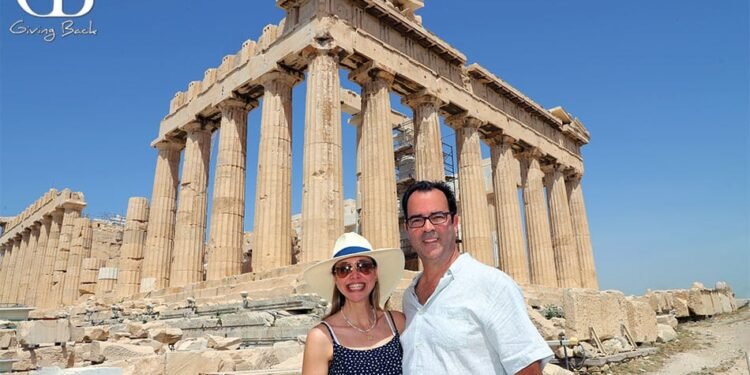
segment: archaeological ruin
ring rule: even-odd
[[[599,291],[582,185],[584,167],[581,149],[591,137],[581,121],[561,107],[546,109],[477,63],[468,65],[466,56],[424,28],[416,12],[424,5],[421,0],[276,0],[287,16],[277,24],[266,26],[257,41],[250,40],[173,97],[151,145],[157,152],[151,198],[129,197],[125,220],[96,220],[85,216],[84,193],[52,189],[15,217],[0,218],[0,304],[34,307],[28,321],[0,322],[0,360],[11,361],[14,371],[27,371],[45,366],[72,367],[95,366],[126,368],[125,373],[175,374],[194,373],[299,373],[304,336],[325,310],[327,302],[309,293],[300,273],[312,262],[327,258],[336,238],[346,231],[358,231],[378,247],[399,247],[406,251],[408,270],[392,301],[393,308],[400,308],[400,295],[420,267],[403,234],[397,194],[412,180],[447,180],[456,187],[461,217],[460,248],[477,259],[507,273],[523,287],[532,319],[548,341],[574,336],[591,344],[590,356],[604,358],[620,353],[633,353],[659,340],[663,324],[673,328],[678,319],[731,312],[737,308],[729,286],[655,292],[634,298],[615,291]],[[303,190],[292,191],[292,88],[304,81],[307,87],[303,137]],[[356,199],[346,200],[343,195],[341,126],[356,126]],[[247,166],[248,112],[261,110],[258,166]],[[455,165],[446,170],[440,120],[456,134]],[[392,92],[413,112],[405,115],[392,108]],[[244,228],[246,205],[254,205],[254,228]],[[360,85],[360,94],[342,88],[342,78]],[[301,194],[301,213],[292,212],[292,195]],[[211,162],[211,136],[218,132],[216,160]],[[605,341],[624,337],[627,345],[612,349]],[[550,306],[559,307],[565,319],[547,317]],[[256,183],[256,197],[245,197],[246,183]],[[247,181],[248,168],[257,168],[256,181]],[[482,144],[490,149],[491,158],[482,160]],[[342,124],[342,113],[353,115],[350,124]]]

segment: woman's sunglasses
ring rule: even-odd
[[[343,279],[349,276],[354,270],[354,266],[356,266],[358,272],[364,275],[370,275],[372,271],[376,269],[377,265],[373,261],[367,260],[359,260],[355,265],[349,263],[333,267],[332,272],[337,278]]]

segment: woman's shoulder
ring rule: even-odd
[[[392,318],[393,322],[397,329],[399,333],[402,333],[405,327],[405,324],[406,320],[405,316],[402,312],[394,310],[388,310],[383,313],[391,314],[390,315]]]
[[[322,320],[319,324],[311,328],[308,332],[306,342],[309,343],[317,344],[332,343],[332,339],[328,328]]]

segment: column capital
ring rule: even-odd
[[[349,74],[349,79],[363,85],[368,82],[378,80],[382,80],[390,87],[395,79],[395,72],[374,61],[369,61],[356,69]]]
[[[314,58],[320,55],[327,55],[333,57],[338,62],[345,56],[353,54],[353,52],[345,49],[345,48],[337,44],[331,35],[325,31],[317,35],[313,39],[313,43],[304,48],[301,53],[303,59],[305,59],[308,63]]]
[[[485,125],[487,122],[476,118],[471,116],[466,112],[462,112],[445,118],[445,123],[456,129],[461,128],[470,128],[477,129],[483,125]]]
[[[60,206],[66,211],[64,212],[72,211],[76,211],[80,212],[84,209],[86,205],[84,202],[80,201],[66,201]]]
[[[52,221],[52,214],[44,214],[40,220],[39,222],[43,225]]]
[[[266,73],[257,79],[265,89],[269,84],[276,83],[282,83],[292,87],[303,80],[304,76],[302,73],[284,68],[280,67],[275,70]]]
[[[188,133],[188,134],[200,132],[209,132],[216,128],[216,126],[214,122],[204,119],[198,119],[200,120],[193,121],[183,126],[181,129]]]
[[[578,170],[574,168],[569,168],[571,169],[566,170],[565,176],[566,180],[571,181],[575,181],[580,182],[583,176],[583,172]]]
[[[234,97],[230,97],[218,103],[217,106],[218,109],[223,112],[229,110],[243,109],[248,112],[258,106],[258,100],[247,100],[242,98]]]
[[[540,166],[540,168],[545,174],[556,173],[554,172],[564,173],[567,167],[566,166],[562,164],[557,162],[552,162],[554,163],[547,163]]]
[[[64,210],[59,208],[53,211],[49,214],[52,219],[55,220],[62,218],[64,215]]]
[[[519,158],[527,160],[536,159],[540,159],[544,154],[539,148],[535,147],[531,147],[518,154]]]
[[[158,149],[159,151],[166,150],[170,151],[175,150],[173,151],[178,151],[185,147],[183,143],[171,138],[168,139],[162,140],[155,144],[154,147]]]
[[[443,105],[445,102],[440,99],[437,94],[427,90],[428,89],[423,89],[408,95],[402,98],[402,104],[406,105],[413,108],[421,104],[426,104],[424,103],[432,104],[436,109]]]
[[[499,132],[485,139],[486,143],[491,146],[500,146],[511,147],[519,141],[515,138]]]

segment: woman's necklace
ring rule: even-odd
[[[348,325],[356,330],[361,333],[367,335],[367,340],[371,340],[374,338],[370,332],[376,327],[377,321],[376,309],[373,307],[372,309],[373,321],[372,325],[366,329],[362,329],[353,324],[347,317],[343,309],[341,310],[343,318]]]

